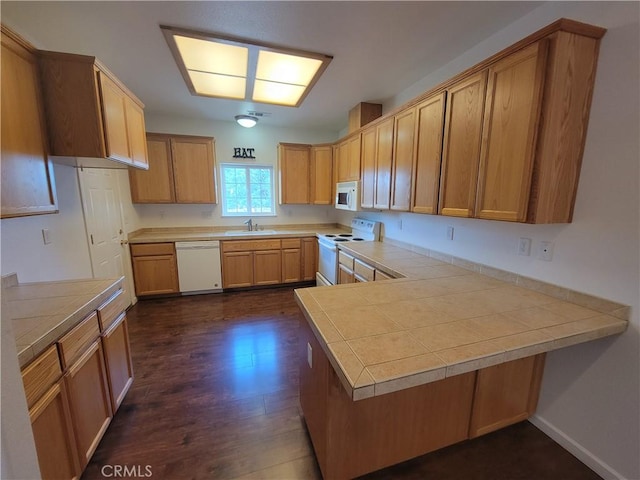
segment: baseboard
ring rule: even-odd
[[[592,453],[576,442],[563,432],[539,416],[535,415],[528,419],[534,425],[559,444],[586,465],[599,475],[606,480],[623,480],[625,477]]]

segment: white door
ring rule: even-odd
[[[94,278],[110,278],[126,276],[124,287],[131,301],[132,297],[129,269],[125,268],[125,263],[128,259],[124,237],[118,182],[116,171],[108,169],[100,169],[86,168],[78,170],[79,181],[86,228],[93,273]]]

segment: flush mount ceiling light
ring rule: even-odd
[[[235,118],[236,122],[243,127],[247,128],[251,128],[257,124],[258,118],[257,118],[253,116],[245,115],[236,115]]]
[[[299,106],[317,81],[332,59],[331,56],[261,44],[242,39],[164,26],[160,26],[187,85],[193,95],[249,101],[295,107]]]

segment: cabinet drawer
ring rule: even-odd
[[[97,309],[100,328],[102,332],[106,331],[109,327],[128,306],[128,301],[122,289],[120,289],[102,305]]]
[[[285,239],[281,239],[281,245],[282,249],[289,249],[300,248],[300,238],[283,238]]]
[[[353,271],[354,265],[354,257],[341,251],[339,251],[339,255],[338,256],[339,260],[339,264],[344,266]]]
[[[131,244],[131,252],[132,256],[142,256],[165,255],[173,255],[175,252],[174,243],[150,243],[148,244]]]
[[[62,371],[57,350],[56,345],[52,345],[22,372],[22,378],[28,406],[30,409],[36,402],[62,375]]]
[[[80,357],[85,350],[99,337],[100,332],[97,313],[94,312],[59,340],[60,356],[65,369],[72,365],[75,360]]]
[[[367,281],[374,281],[374,273],[375,269],[363,262],[357,259],[354,259],[354,273]]]
[[[281,248],[281,239],[265,239],[263,240],[246,240],[226,241],[222,241],[222,252],[250,251],[261,250],[273,250]]]
[[[374,280],[377,281],[393,279],[394,277],[391,276],[387,274],[380,270],[375,270]]]

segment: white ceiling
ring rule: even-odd
[[[35,2],[2,0],[1,6],[2,21],[39,48],[96,56],[145,103],[147,114],[168,114],[187,117],[231,121],[233,116],[255,110],[273,114],[260,123],[338,131],[346,126],[348,110],[360,101],[382,103],[543,3],[514,1],[428,2],[223,2],[145,2],[141,1],[89,2]],[[192,96],[185,85],[160,29],[161,24],[201,30],[332,55],[334,59],[299,109]]]

